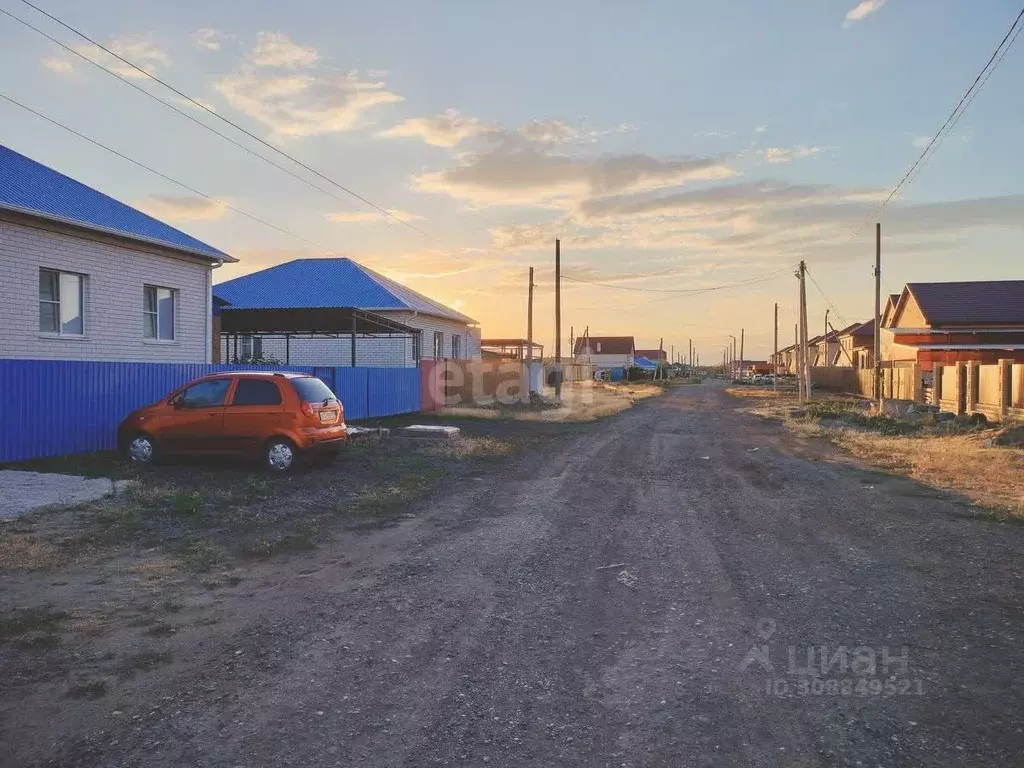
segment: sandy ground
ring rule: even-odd
[[[6,764],[89,766],[553,766],[1014,766],[1024,752],[1024,722],[1022,564],[1024,528],[985,520],[961,500],[908,480],[833,462],[828,448],[794,441],[773,425],[736,411],[737,402],[713,385],[677,389],[607,419],[572,428],[434,495],[400,526],[340,537],[306,554],[261,563],[240,582],[209,593],[198,585],[183,586],[167,630],[119,627],[120,639],[135,637],[134,653],[103,661],[106,634],[86,648],[57,650],[46,674],[61,680],[87,664],[123,669],[104,692],[81,689],[62,699],[36,677],[25,650],[6,648],[0,729]]]

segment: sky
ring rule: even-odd
[[[877,215],[879,204],[949,114],[1019,12],[1018,0],[718,0],[714,2],[468,2],[267,2],[113,0],[32,2],[393,216],[387,216],[116,61],[18,0],[0,0],[0,7],[180,109],[180,115],[15,21],[0,14],[0,92],[192,188],[185,190],[0,99],[0,143],[161,218],[241,260],[217,270],[217,282],[295,258],[347,255],[477,319],[484,337],[526,336],[527,269],[536,267],[535,329],[538,342],[553,345],[554,240],[561,237],[563,340],[588,328],[591,335],[634,335],[638,346],[683,350],[691,338],[704,363],[721,360],[722,346],[744,329],[746,359],[764,358],[771,351],[773,306],[779,303],[780,347],[791,341],[797,314],[796,263],[807,261],[810,332],[819,333],[830,301],[834,328],[872,316],[875,219],[883,223],[883,292],[913,282],[1024,277],[1024,100],[1024,43],[1012,49],[934,156],[896,202]],[[262,154],[306,181],[273,167],[251,153]],[[250,150],[230,143],[197,123],[207,124]]]

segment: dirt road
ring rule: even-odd
[[[44,758],[30,732],[7,734],[14,754],[51,765],[244,766],[556,766],[981,766],[1020,765],[1024,751],[1024,558],[1024,526],[994,523],[956,500],[918,485],[824,460],[793,457],[773,426],[741,414],[719,387],[681,389],[591,426],[535,457],[522,458],[433,501],[419,517],[396,528],[340,540],[307,557],[302,570],[280,564],[224,610],[244,628],[231,638],[205,642],[179,634],[177,654],[191,663],[152,673],[147,704],[122,711],[111,697],[94,703],[88,731],[72,721]]]

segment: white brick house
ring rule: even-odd
[[[379,274],[347,258],[295,260],[214,286],[214,294],[227,305],[222,310],[225,319],[233,313],[246,312],[250,319],[258,316],[251,313],[274,312],[277,321],[285,312],[296,318],[314,313],[345,308],[361,310],[394,322],[411,331],[418,331],[418,341],[408,332],[393,335],[357,336],[355,366],[415,366],[420,359],[480,359],[481,328],[471,318]],[[253,329],[250,339],[226,333],[221,336],[221,361],[242,360],[253,356],[298,365],[351,365],[352,340],[350,335],[321,333],[289,334],[287,340],[280,327]]]
[[[212,268],[233,258],[161,222],[0,145],[0,358],[205,362],[211,361],[211,298]]]

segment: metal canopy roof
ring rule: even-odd
[[[221,313],[221,332],[229,334],[350,334],[419,334],[419,330],[381,315],[354,308],[252,309],[235,309],[226,306]]]

